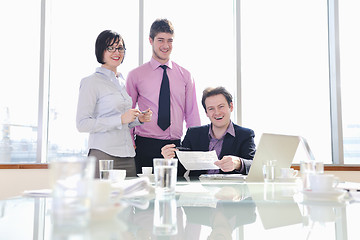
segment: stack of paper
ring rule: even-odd
[[[135,178],[137,179],[126,180],[119,182],[111,184],[113,188],[116,193],[121,194],[121,197],[125,198],[129,198],[147,195],[148,194],[153,191],[154,191],[152,186],[151,186],[148,178]]]

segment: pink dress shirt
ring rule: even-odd
[[[171,123],[170,127],[164,131],[157,125],[158,113],[158,104],[160,88],[163,74],[163,70],[160,66],[161,64],[152,57],[150,61],[129,72],[126,83],[126,88],[128,93],[131,97],[133,102],[133,109],[137,105],[140,110],[143,111],[149,108],[151,109],[153,113],[151,122],[146,122],[140,126],[136,126],[134,132],[137,135],[144,137],[166,140],[170,140],[181,139],[183,132],[183,121],[186,120],[186,127],[196,126],[200,126],[200,117],[199,115],[194,81],[189,71],[183,68],[174,62],[170,61],[164,64],[168,66],[167,73],[169,78],[170,88],[170,99],[171,103],[170,107],[171,115],[170,119]]]

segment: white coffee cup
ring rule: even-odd
[[[152,173],[152,167],[142,167],[142,174],[145,175],[151,175]]]
[[[338,183],[338,179],[333,176],[335,175],[327,174],[313,174],[309,176],[310,189],[315,192],[324,192],[331,191],[336,187]]]
[[[291,168],[281,168],[280,171],[280,177],[283,178],[293,178],[297,176],[298,174],[298,170],[295,170]]]
[[[111,185],[109,181],[104,181],[100,179],[96,179],[92,181],[92,191],[91,202],[93,207],[97,207],[109,204],[110,203]]]
[[[116,169],[117,170],[112,169],[114,170],[108,170],[109,174],[109,180],[112,182],[119,182],[124,180],[126,176],[126,170]]]

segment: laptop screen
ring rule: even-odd
[[[247,177],[245,181],[254,182],[263,182],[263,178],[262,167],[264,163],[268,160],[276,160],[278,168],[290,168],[300,141],[300,136],[283,135],[264,133],[261,137],[251,166]]]

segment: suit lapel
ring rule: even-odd
[[[204,130],[200,133],[202,134],[201,138],[198,139],[205,139],[201,141],[200,141],[199,145],[201,150],[204,151],[208,151],[209,149],[209,142],[210,142],[208,134],[209,133],[209,129],[210,125],[206,125],[208,126],[202,129]],[[206,138],[206,142],[205,140]]]
[[[220,155],[220,159],[225,155],[229,155],[231,151],[232,153],[234,149],[233,150],[233,146],[235,139],[236,138],[231,135],[227,133],[224,138],[224,139]]]

